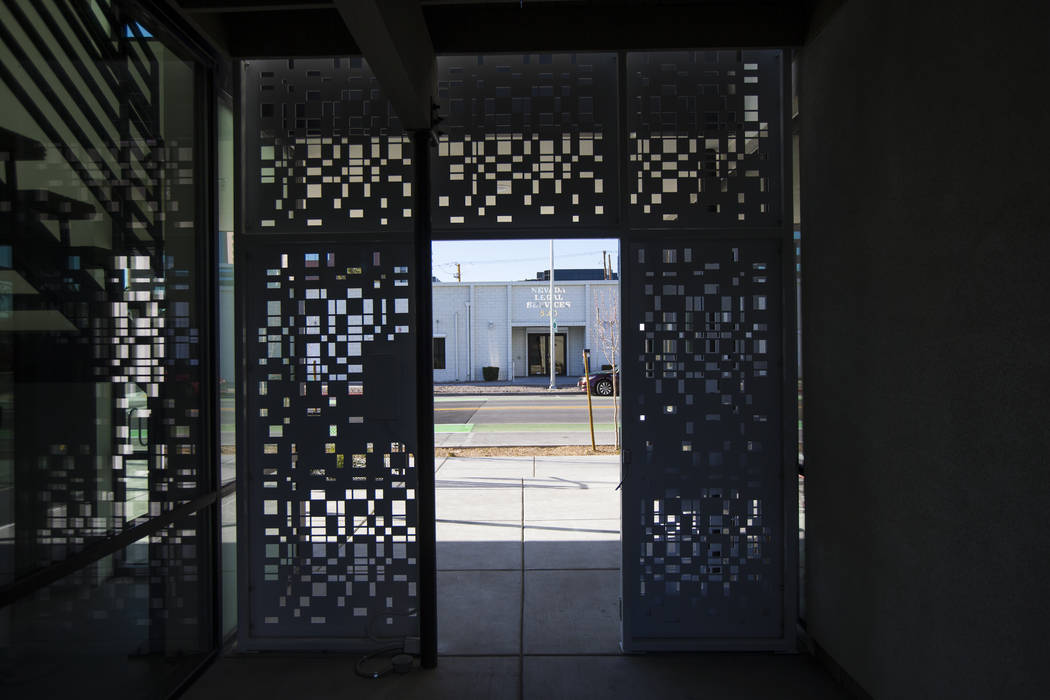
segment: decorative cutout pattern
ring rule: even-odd
[[[22,339],[26,367],[18,372],[26,381],[25,404],[38,382],[77,381],[62,388],[63,405],[50,409],[63,419],[59,436],[48,421],[26,420],[19,425],[18,460],[22,484],[34,483],[34,498],[19,502],[17,541],[19,566],[30,568],[56,562],[141,517],[169,511],[199,493],[200,443],[199,337],[193,270],[183,265],[192,255],[193,207],[179,211],[178,203],[193,202],[193,152],[173,142],[155,146],[149,159],[163,164],[150,170],[146,182],[151,192],[165,190],[171,197],[167,210],[153,200],[131,200],[138,208],[151,203],[154,221],[137,228],[136,254],[105,255],[90,246],[72,246],[64,257],[67,266],[61,275],[29,269],[52,284],[42,284],[39,291],[69,319],[69,330]],[[32,419],[35,414],[27,411],[18,419]]]
[[[297,233],[313,229],[326,231],[407,230],[412,226],[412,157],[409,137],[402,132],[399,120],[364,61],[358,57],[329,59],[252,61],[247,64],[245,83],[246,160],[249,177],[246,224],[248,233]]]
[[[614,54],[561,54],[553,55],[439,57],[439,101],[449,111],[432,170],[435,198],[434,226],[460,228],[497,226],[598,225],[616,222],[616,59]]]
[[[625,354],[637,353],[629,388],[635,399],[633,421],[625,432],[625,444],[637,455],[649,477],[641,491],[630,493],[638,509],[624,517],[638,519],[636,598],[640,612],[638,634],[657,636],[679,636],[675,630],[692,630],[687,636],[779,636],[783,549],[780,527],[780,358],[779,273],[775,243],[738,241],[685,245],[669,243],[631,246],[630,259],[638,271],[629,291],[636,314]]]
[[[115,287],[127,289],[117,296],[125,300],[112,303],[112,327],[96,342],[113,346],[112,355],[100,372],[108,374],[111,381],[117,384],[134,383],[139,385],[148,397],[155,398],[159,396],[159,389],[165,380],[165,360],[168,355],[165,319],[162,309],[165,304],[165,278],[154,275],[150,256],[117,256],[114,261],[115,276],[110,280]],[[181,349],[185,358],[188,345]],[[183,325],[175,321],[174,328]]]
[[[252,447],[249,524],[258,543],[251,563],[253,631],[259,636],[364,638],[370,635],[405,634],[415,629],[417,565],[415,457],[405,442],[415,437],[413,382],[405,379],[406,368],[414,367],[409,247],[338,244],[322,248],[290,247],[262,253],[266,266],[252,272],[251,331],[256,337],[248,357],[255,370],[250,377]]]
[[[782,182],[780,178],[781,68],[779,51],[706,51],[700,52],[628,53],[629,222],[634,227],[779,225]]]

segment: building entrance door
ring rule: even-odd
[[[544,376],[550,374],[550,333],[541,334],[528,334],[527,340],[529,369],[529,376]],[[555,333],[555,374],[563,377],[566,373],[566,333]]]

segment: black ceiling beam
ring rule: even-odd
[[[667,4],[663,3],[600,3],[588,4],[526,1],[523,6],[502,4],[430,5],[423,8],[435,49],[440,54],[513,52],[649,50],[703,48],[752,48],[801,46],[805,37],[808,16],[801,1]]]
[[[283,10],[254,13],[243,13],[239,12],[221,15],[226,31],[228,55],[233,58],[285,58],[360,55],[361,51],[338,11],[333,6],[328,8],[305,10]]]
[[[318,9],[330,9],[333,5],[332,0],[305,0],[298,2],[294,0],[178,0],[178,4],[184,11],[196,13],[224,13],[309,10]]]
[[[431,127],[432,112],[431,105],[436,94],[436,57],[418,0],[336,0],[335,4],[373,73],[383,88],[386,97],[397,112],[402,124],[406,130],[425,130]]]
[[[804,43],[814,0],[712,2],[708,3],[626,2],[526,2],[522,6],[516,3],[423,4],[422,10],[435,54],[512,53],[569,51],[654,50],[702,48],[741,48],[798,47]],[[363,53],[334,5],[326,2],[295,3],[284,0],[222,0],[216,4],[206,0],[180,0],[183,14],[211,27],[222,27],[208,32],[223,51],[234,58],[260,58],[356,55]]]

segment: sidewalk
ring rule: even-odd
[[[588,424],[573,425],[562,426],[552,429],[509,431],[497,424],[493,425],[480,426],[480,430],[474,429],[467,431],[445,432],[441,429],[449,427],[438,425],[434,438],[436,447],[521,447],[575,445],[590,445],[590,436]],[[614,445],[616,436],[610,426],[595,426],[595,443],[599,445]]]
[[[550,383],[549,377],[530,376],[516,378],[512,381],[483,381],[434,383],[434,395],[449,394],[540,394],[547,395],[555,393],[583,393],[577,386],[580,377],[572,376],[556,377],[556,388],[552,390],[548,388]]]
[[[615,490],[620,480],[619,460],[613,456],[591,457],[446,458],[436,464],[436,486],[439,653],[445,655],[484,655],[618,654],[619,646],[620,491]]]

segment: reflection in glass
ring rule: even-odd
[[[49,698],[70,697],[166,697],[203,658],[210,645],[208,620],[198,615],[207,596],[207,581],[203,575],[203,554],[199,545],[206,522],[202,512],[107,556],[0,611],[0,641],[6,669],[0,691],[6,698],[23,697]]]
[[[0,549],[0,583],[54,563],[100,539],[166,511],[198,494],[201,402],[197,252],[198,218],[196,80],[194,64],[178,56],[160,38],[159,28],[117,22],[127,8],[111,0],[83,3],[61,0],[55,3],[14,3],[4,17],[3,70],[13,78],[0,81]],[[113,48],[101,54],[95,41],[108,36]]]
[[[129,0],[6,2],[0,10],[0,320],[0,586],[62,563],[79,551],[151,522],[200,494],[208,456],[201,452],[201,293],[211,274],[198,268],[199,238],[214,233],[201,227],[202,120],[198,118],[198,65],[187,59],[163,27]],[[4,697],[166,697],[213,646],[210,509],[132,543],[0,608],[0,695]]]
[[[231,494],[223,499],[221,503],[221,548],[220,552],[221,568],[222,602],[222,629],[224,635],[229,635],[237,626],[237,542],[236,494]]]
[[[234,211],[233,190],[234,130],[233,109],[227,104],[220,102],[218,108],[218,210],[219,228],[217,238],[217,251],[219,286],[219,365],[221,460],[220,485],[235,480],[236,472],[236,436],[235,429],[236,391],[234,277],[233,238],[233,217]]]

